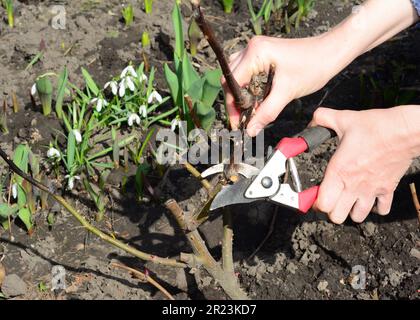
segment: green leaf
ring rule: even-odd
[[[200,101],[203,95],[204,83],[205,85],[206,79],[204,78],[199,78],[193,83],[191,85],[187,91],[186,89],[186,92],[191,98],[194,102],[199,101]]]
[[[175,104],[179,104],[179,81],[177,75],[172,71],[168,65],[169,64],[165,64],[164,66],[164,70],[165,78],[167,83],[173,100]]]
[[[175,33],[175,55],[177,55],[179,59],[183,60],[184,48],[184,36],[183,31],[182,18],[180,8],[178,4],[175,4],[174,8],[172,12],[172,17]]]
[[[6,204],[2,203],[4,204],[0,204],[0,218],[2,218],[6,219],[10,216],[15,214],[19,209],[17,205],[10,205]]]
[[[29,210],[29,209],[24,207],[19,210],[18,216],[20,219],[25,225],[28,231],[30,231],[31,230],[33,226],[32,221],[32,216]]]
[[[197,115],[197,116],[200,120],[201,125],[204,130],[208,131],[211,127],[214,122],[216,117],[216,113],[212,106],[209,107],[205,105],[201,102],[197,102],[195,105],[195,111]]]
[[[99,90],[96,84],[87,70],[82,67],[81,70],[87,86],[92,93],[96,96],[99,94]]]
[[[222,73],[220,69],[215,69],[217,70],[207,71],[204,76],[205,80],[203,87],[203,92],[201,100],[203,104],[209,107],[213,106],[213,105],[219,94],[221,89],[220,79],[222,75]]]
[[[188,90],[192,84],[200,79],[200,77],[197,72],[192,65],[192,64],[188,55],[185,51],[184,58],[182,61],[182,73],[183,87],[185,91],[189,91]]]
[[[66,89],[67,82],[68,80],[68,72],[66,67],[64,67],[63,71],[60,73],[58,81],[58,88],[56,98],[55,110],[58,118],[61,119],[62,117],[62,106]]]
[[[67,166],[68,166],[67,170],[70,172],[74,164],[76,150],[76,139],[74,134],[73,131],[70,131],[68,135],[67,148]]]

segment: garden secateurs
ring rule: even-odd
[[[288,160],[306,151],[314,149],[331,138],[335,136],[335,132],[323,127],[313,127],[306,129],[294,137],[281,139],[277,146],[265,165],[261,170],[253,166],[244,163],[236,164],[236,171],[238,174],[238,179],[232,184],[225,185],[212,202],[210,210],[213,210],[234,204],[249,203],[260,200],[267,200],[287,207],[296,209],[305,214],[313,205],[317,198],[319,187],[315,186],[303,191],[296,187],[296,180],[293,187],[290,183],[281,182],[280,179],[285,175],[288,170]],[[223,173],[226,169],[227,164],[219,164],[209,168],[202,173],[203,178],[218,173]],[[293,162],[290,163],[294,165],[290,169],[293,175],[299,176]]]

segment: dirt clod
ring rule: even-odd
[[[19,296],[26,294],[27,290],[27,286],[25,282],[17,275],[15,274],[10,274],[12,275],[7,275],[4,279],[1,288],[2,292],[6,297],[11,298]]]

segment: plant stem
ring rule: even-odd
[[[251,99],[248,94],[245,98],[244,95],[245,92],[241,88],[234,77],[231,71],[223,50],[216,37],[212,29],[207,22],[203,14],[200,6],[199,1],[191,1],[193,12],[194,18],[210,45],[216,55],[218,61],[220,65],[228,86],[234,98],[236,106],[242,109],[247,109],[252,107]]]
[[[418,218],[420,223],[420,203],[419,199],[417,195],[416,188],[414,183],[411,183],[410,186],[410,188],[413,200],[413,203],[417,212]]]
[[[133,274],[134,276],[143,281],[146,281],[152,285],[165,295],[169,300],[175,300],[171,294],[151,277],[137,270],[121,264],[117,263],[111,263],[111,266],[114,267],[126,270]]]
[[[224,271],[230,273],[234,276],[233,252],[233,235],[232,218],[232,214],[229,208],[225,207],[223,213],[223,228],[222,251],[222,263]]]
[[[212,191],[212,187],[208,180],[202,178],[201,173],[189,163],[187,162],[186,162],[182,164],[186,169],[188,171],[196,178],[199,179],[204,188],[208,191]]]
[[[47,186],[36,180],[19,169],[0,147],[0,155],[14,173],[18,175],[36,187],[52,196],[60,204],[71,214],[75,217],[84,228],[96,235],[103,240],[111,244],[140,259],[158,264],[184,268],[185,264],[174,259],[163,258],[140,251],[106,234],[92,225],[75,209],[62,197],[56,195],[49,190]]]
[[[211,255],[203,239],[197,229],[185,234],[193,250],[194,256],[181,254],[181,260],[187,263],[193,268],[197,267],[194,262],[192,266],[192,261],[197,261],[203,265],[206,270],[220,285],[229,297],[233,299],[247,300],[248,298],[246,294],[240,286],[235,275],[230,272],[226,272],[216,260]],[[178,222],[182,214],[183,217],[182,221],[188,224],[188,218],[175,200],[171,199],[164,204],[173,215]]]

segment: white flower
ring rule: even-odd
[[[73,131],[72,131],[75,137],[76,141],[78,144],[82,142],[82,137],[80,131],[77,129],[73,129]]]
[[[37,92],[37,87],[35,82],[31,88],[31,95],[34,96]]]
[[[113,94],[114,96],[117,95],[118,91],[118,85],[117,81],[110,81],[105,84],[104,89],[107,89],[110,85]]]
[[[61,155],[59,150],[55,149],[54,147],[50,147],[48,151],[47,152],[47,157],[50,158],[60,158]]]
[[[128,120],[128,124],[129,126],[133,126],[134,123],[137,123],[135,124],[140,125],[140,119],[139,115],[138,115],[134,113],[133,113],[129,115]]]
[[[140,83],[146,82],[148,81],[148,77],[143,73],[144,74],[139,75],[139,79]]]
[[[122,72],[120,76],[121,78],[125,78],[127,75],[128,74],[133,77],[138,77],[137,73],[136,72],[134,69],[131,65],[130,65],[126,67]]]
[[[145,105],[141,105],[139,109],[139,113],[141,117],[146,118],[147,116],[147,106]]]
[[[96,103],[96,108],[97,112],[99,112],[103,109],[102,108],[108,105],[108,103],[105,99],[101,98],[95,98],[90,101],[91,105],[92,104]]]
[[[16,183],[15,182],[12,186],[12,195],[14,199],[16,199],[18,194],[18,187]]]
[[[148,103],[150,104],[154,102],[162,103],[163,100],[161,95],[155,90],[149,95],[148,99]]]
[[[65,178],[68,179],[68,190],[72,190],[74,187],[75,180],[80,180],[80,177],[78,176],[74,176],[66,175]]]
[[[133,92],[135,91],[135,87],[134,82],[133,82],[131,77],[130,76],[126,76],[128,77],[123,78],[120,83],[119,88],[119,96],[122,97],[126,94],[125,93],[127,87]]]
[[[175,131],[175,129],[179,126],[180,122],[178,118],[176,118],[172,120],[171,123],[171,131]]]

